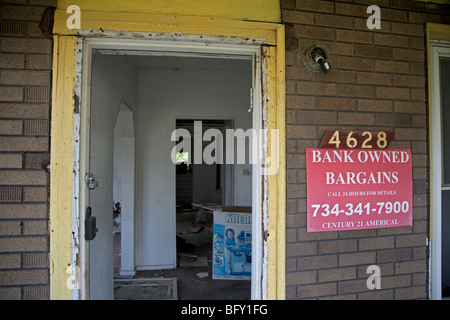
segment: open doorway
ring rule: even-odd
[[[197,270],[191,266],[192,277],[187,281],[190,287],[186,289],[179,285],[178,299],[250,299],[251,281],[212,280],[211,255],[205,251],[212,249],[212,220],[199,219],[199,207],[191,204],[212,204],[252,207],[252,164],[237,165],[217,164],[206,167],[177,168],[170,157],[174,143],[171,139],[171,133],[179,126],[186,126],[187,120],[198,119],[207,127],[214,127],[224,131],[228,128],[239,128],[246,130],[252,127],[254,119],[249,107],[250,93],[253,83],[253,63],[252,56],[238,58],[183,56],[116,54],[106,54],[100,50],[94,53],[92,60],[90,172],[101,181],[100,186],[90,191],[90,200],[99,231],[96,238],[90,242],[90,298],[114,298],[113,278],[189,278],[188,271],[179,268],[180,256],[178,252],[181,245],[177,238],[179,224],[177,212],[187,209],[192,212],[192,216],[185,215],[185,222],[189,223],[191,239],[179,239],[202,250],[201,255],[192,250],[191,255],[201,256],[205,271]],[[128,110],[128,129],[132,130],[134,151],[123,152],[135,166],[117,168],[112,160],[117,158],[117,151],[121,146],[113,137],[118,135],[116,119],[125,111],[124,104]],[[127,229],[129,234],[124,238],[124,198],[117,202],[117,180],[122,186],[122,191],[132,195],[133,211]],[[182,185],[178,180],[182,172],[191,180],[191,194],[183,199],[176,188]],[[131,177],[123,169],[134,170],[135,180],[124,189],[124,179]],[[115,247],[113,239],[114,231],[122,237],[120,247]],[[189,265],[193,257],[185,253],[183,265]],[[190,220],[195,215],[195,224]],[[197,173],[203,182],[196,178]]]

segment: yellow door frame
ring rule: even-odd
[[[136,38],[146,33],[149,37],[157,34],[188,41],[193,35],[197,39],[210,36],[231,37],[248,44],[254,39],[262,41],[265,54],[266,86],[265,106],[266,110],[267,130],[278,129],[278,142],[268,140],[267,152],[272,159],[277,158],[278,162],[276,174],[266,176],[266,187],[264,198],[270,199],[266,203],[266,225],[267,271],[262,299],[285,299],[285,184],[285,49],[284,26],[280,24],[281,15],[278,0],[251,0],[243,2],[238,0],[199,0],[187,2],[180,0],[156,0],[151,3],[143,0],[137,0],[133,2],[121,0],[110,1],[108,7],[97,1],[84,0],[72,1],[57,1],[54,26],[54,48],[52,102],[50,204],[50,299],[79,299],[77,283],[79,268],[79,253],[80,221],[74,192],[78,185],[74,167],[78,167],[75,156],[79,142],[74,132],[78,129],[75,114],[79,111],[80,103],[76,85],[79,81],[76,70],[81,64],[80,55],[77,51],[77,41],[90,35],[100,37],[111,32],[112,37],[124,30],[129,34],[134,32]],[[79,6],[81,17],[81,26],[79,30],[68,29],[67,21],[71,16],[71,12],[66,9],[73,5]]]

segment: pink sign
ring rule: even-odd
[[[407,226],[412,226],[413,217],[412,190],[412,166],[410,150],[391,149],[385,150],[355,149],[326,149],[308,148],[306,152],[307,170],[307,231],[312,232],[367,229]]]

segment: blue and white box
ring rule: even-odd
[[[240,280],[251,280],[252,247],[252,217],[251,213],[242,212],[220,211],[214,211],[213,246],[212,255],[213,279]]]

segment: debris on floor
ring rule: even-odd
[[[177,300],[177,278],[141,278],[137,279],[114,279],[114,294],[115,300]]]

